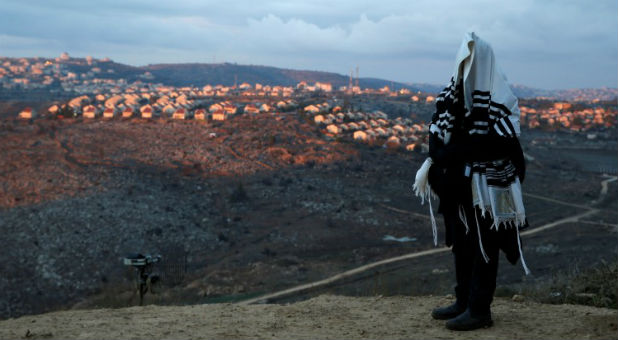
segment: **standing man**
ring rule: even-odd
[[[446,245],[452,247],[456,271],[455,304],[432,310],[432,318],[440,320],[447,320],[446,327],[453,330],[471,330],[484,327],[489,327],[493,324],[490,307],[495,289],[500,248],[505,252],[508,260],[514,264],[521,258],[525,272],[530,273],[523,258],[519,232],[527,223],[522,198],[521,187],[525,174],[523,153],[517,137],[520,133],[518,102],[509,87],[504,76],[497,67],[492,47],[473,33],[466,33],[456,58],[455,70],[449,84],[439,95],[436,102],[436,110],[429,128],[429,157],[418,172],[414,187],[417,195],[430,200],[433,194],[440,198],[439,213],[443,214],[446,231]],[[434,239],[437,245],[437,234],[432,212]]]

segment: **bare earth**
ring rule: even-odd
[[[82,310],[63,311],[0,321],[0,339],[30,338],[35,339],[197,339],[213,338],[222,339],[258,338],[269,339],[378,339],[596,339],[617,339],[618,311],[614,310],[575,305],[545,305],[529,302],[517,302],[499,298],[493,304],[494,327],[470,332],[455,332],[444,329],[444,322],[430,319],[429,312],[432,308],[451,302],[448,297],[348,297],[323,295],[306,301],[285,305],[267,304],[261,305],[213,304],[182,306],[151,306],[114,309]]]

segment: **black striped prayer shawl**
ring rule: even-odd
[[[429,127],[429,133],[434,134],[447,145],[450,141],[452,133],[456,126],[460,126],[470,135],[484,135],[493,134],[506,138],[517,138],[519,131],[519,111],[516,97],[512,93],[502,73],[496,68],[493,51],[489,45],[473,33],[467,33],[458,54],[455,72],[449,83],[436,99],[436,117]],[[526,218],[522,197],[521,185],[514,165],[509,158],[480,162],[473,162],[466,165],[466,176],[471,177],[473,201],[474,206],[479,208],[483,217],[487,212],[493,220],[491,228],[497,230],[501,227],[513,227],[517,229],[517,238],[522,264],[527,275],[529,271],[524,260],[519,237],[519,228],[525,225]],[[432,191],[427,180],[428,170],[433,161],[429,157],[417,173],[414,188],[416,195],[429,200],[435,244],[437,245],[437,232],[431,204]],[[488,259],[482,244],[477,215],[475,216],[481,252],[487,262]],[[460,216],[467,229],[468,225],[464,209],[460,209]]]

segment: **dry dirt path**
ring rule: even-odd
[[[602,186],[600,194],[602,196],[606,195],[608,190],[608,183],[618,180],[618,176],[613,176],[605,175],[604,177],[608,178],[607,179],[601,182],[601,186]]]
[[[257,303],[273,302],[279,299],[305,293],[334,283],[341,280],[375,269],[379,267],[397,262],[410,260],[415,258],[433,255],[449,251],[450,247],[441,247],[403,255],[375,262],[352,269],[321,280],[297,286],[239,302],[242,305]],[[524,194],[524,195],[562,205],[584,209],[587,211],[563,218],[558,220],[521,233],[522,237],[535,234],[555,227],[567,223],[571,223],[578,222],[584,218],[598,213],[600,210],[586,205],[571,203],[539,195],[531,194]],[[617,180],[615,176],[610,176],[610,178],[601,182],[601,189],[599,197],[596,201],[601,201],[603,197],[607,194],[607,183]],[[420,214],[399,209],[382,204],[380,205],[384,208],[401,213],[410,214],[416,216]],[[422,215],[424,217],[430,217]]]
[[[82,310],[63,311],[0,321],[0,339],[245,339],[519,339],[602,339],[617,338],[618,311],[584,306],[566,305],[545,305],[529,302],[516,302],[506,299],[498,298],[492,305],[495,327],[469,332],[455,332],[445,329],[443,321],[432,320],[428,311],[435,307],[450,302],[446,297],[349,297],[324,295],[309,300],[287,305],[251,305],[217,304],[182,306],[151,306],[116,309]]]

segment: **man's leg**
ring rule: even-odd
[[[491,218],[482,218],[477,210],[478,224],[478,229],[474,218],[474,224],[470,225],[470,231],[468,234],[469,255],[471,259],[468,304],[468,309],[457,317],[447,322],[446,327],[453,330],[471,330],[483,327],[488,327],[492,325],[491,312],[490,307],[496,287],[496,282],[498,267],[499,253],[499,249],[497,241],[497,231],[489,229],[492,223]],[[481,251],[481,243],[489,261],[486,261]],[[480,241],[480,245],[478,232],[479,228],[481,230]],[[473,209],[470,213],[474,214]]]
[[[490,306],[493,300],[493,296],[495,291],[498,268],[499,256],[498,247],[495,245],[489,245],[487,241],[482,244],[489,259],[487,263],[479,251],[475,259],[472,270],[472,275],[470,283],[470,292],[468,304],[472,316],[491,316]]]
[[[466,232],[465,225],[461,224],[454,232],[454,238],[453,251],[455,266],[456,283],[455,292],[458,303],[467,308],[470,294],[471,283],[474,266],[476,252],[474,238],[472,235],[472,231]]]
[[[444,218],[446,227],[451,228],[451,232],[453,236],[453,245],[452,249],[455,265],[456,284],[455,289],[456,303],[445,307],[434,309],[431,316],[436,319],[446,320],[451,319],[464,312],[468,305],[468,301],[470,293],[470,285],[474,260],[473,242],[471,242],[466,232],[465,226],[454,212],[444,213]]]

